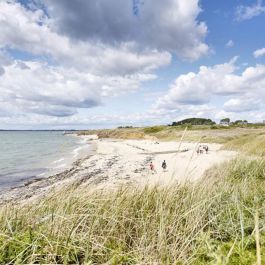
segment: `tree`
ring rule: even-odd
[[[233,123],[238,124],[244,122],[241,120],[237,120]]]
[[[221,119],[220,122],[223,123],[230,123],[230,118],[223,118],[225,119]]]
[[[246,124],[249,122],[246,120],[237,120],[236,119],[235,124]]]
[[[214,122],[210,119],[200,118],[188,118],[190,119],[185,119],[177,122],[173,122],[171,126],[186,125],[212,125],[216,123]]]

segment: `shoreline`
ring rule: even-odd
[[[87,153],[91,153],[95,152],[92,147],[91,141],[91,137],[85,136],[80,136],[75,133],[71,133],[73,134],[64,134],[64,137],[74,137],[80,140],[81,139],[83,143],[80,142],[72,151],[71,154],[73,156],[61,157],[49,164],[51,166],[50,167],[49,171],[44,172],[38,175],[37,175],[35,179],[42,178],[48,178],[51,176],[59,174],[71,169],[75,163],[77,161],[87,156]],[[63,164],[59,163],[63,161]]]
[[[27,200],[33,200],[44,196],[51,192],[57,191],[64,187],[72,186],[79,187],[84,187],[91,190],[112,190],[124,185],[134,185],[138,186],[153,185],[169,185],[189,181],[195,181],[201,178],[208,169],[217,164],[228,160],[235,157],[238,153],[231,151],[221,150],[222,145],[216,144],[209,144],[210,150],[208,154],[198,155],[196,153],[197,143],[185,142],[160,142],[148,140],[144,140],[90,139],[91,148],[92,152],[74,162],[71,168],[59,173],[44,178],[32,180],[21,186],[13,188],[4,194],[0,196],[0,204],[19,202]],[[163,171],[160,165],[164,159],[168,164],[167,170]],[[152,160],[155,166],[155,172],[150,172],[149,165]]]
[[[77,147],[71,153],[76,153],[73,158],[69,158],[65,162],[67,163],[63,166],[51,167],[50,170],[39,174],[31,178],[26,179],[25,181],[13,186],[8,187],[2,190],[0,194],[0,204],[13,201],[18,201],[29,198],[36,195],[36,189],[40,188],[42,193],[42,189],[46,188],[51,185],[62,180],[71,174],[76,170],[78,165],[83,161],[96,153],[95,149],[95,144],[86,136],[79,136],[76,134],[72,134],[71,137],[75,137],[82,138],[85,142],[84,144]],[[60,159],[54,161],[50,164],[55,164],[59,161],[62,161],[61,157]],[[80,149],[83,152],[79,153],[75,150]],[[83,153],[85,150],[86,154]]]

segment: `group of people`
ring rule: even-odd
[[[196,152],[197,152],[198,156],[200,154],[202,154],[204,153],[204,150],[207,155],[209,150],[209,149],[208,145],[199,145]]]
[[[197,152],[198,156],[199,154],[203,154],[205,152],[207,155],[209,150],[209,149],[208,145],[199,145],[196,152]],[[149,165],[151,172],[154,173],[156,172],[155,167],[152,161],[151,161]],[[164,172],[165,172],[167,168],[167,164],[165,160],[163,161],[161,166]]]
[[[152,173],[156,172],[155,167],[152,161],[151,161],[149,166]],[[166,171],[167,165],[165,160],[163,161],[161,166],[164,172]]]

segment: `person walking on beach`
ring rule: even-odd
[[[200,150],[199,146],[196,151],[197,153],[198,156],[200,152]]]
[[[164,160],[162,164],[163,171],[165,172],[167,167],[166,161]]]
[[[197,149],[197,153],[198,155],[203,153],[203,150],[201,145],[199,145],[199,147]]]
[[[155,171],[154,165],[151,161],[150,165],[150,169],[153,174]]]
[[[209,148],[207,144],[205,148],[206,154],[208,154]]]

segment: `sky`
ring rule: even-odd
[[[60,0],[0,0],[0,129],[76,129],[109,128],[120,126],[145,126],[171,123],[186,118],[196,117],[209,118],[217,122],[228,117],[232,120],[242,119],[251,122],[262,122],[265,118],[265,3],[261,0],[188,0],[76,0],[72,1]]]

